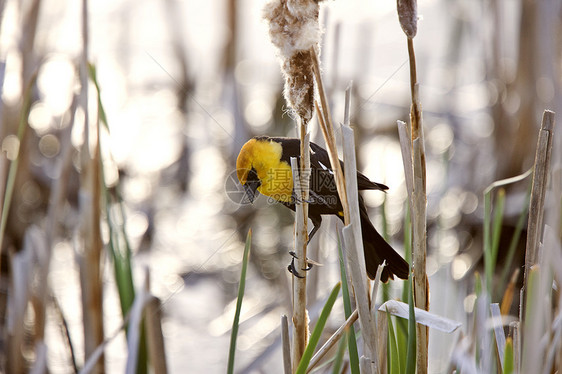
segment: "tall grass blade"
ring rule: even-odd
[[[106,181],[103,164],[103,159],[100,157],[100,172],[103,186],[103,190],[105,201],[105,206],[109,232],[109,249],[113,260],[114,270],[121,308],[123,317],[129,312],[135,298],[135,293],[131,262],[131,250],[124,223],[126,221],[123,202],[120,192],[119,180],[117,180],[113,193],[108,186]],[[107,119],[101,97],[100,85],[97,80],[96,68],[93,64],[89,64],[88,69],[89,75],[96,88],[99,116],[99,120],[108,131],[109,129]],[[102,147],[101,140],[100,147]]]
[[[288,319],[286,315],[282,315],[281,320],[282,340],[283,354],[284,374],[291,374],[292,372],[291,353],[290,340],[288,323]]]
[[[511,337],[508,337],[506,341],[505,348],[505,350],[503,360],[503,374],[512,374],[514,371],[514,356],[513,343]]]
[[[97,92],[98,112],[99,118],[101,122],[108,131],[109,129],[106,113],[102,104],[100,91],[100,86],[97,79],[97,73],[95,65],[88,63],[88,73],[90,78],[94,84]]]
[[[412,229],[411,212],[408,202],[405,205],[404,230],[404,260],[410,264],[410,270],[412,266]],[[402,281],[403,286],[402,291],[402,301],[406,302],[409,298],[410,288],[409,280]]]
[[[388,356],[389,354],[388,361],[389,366],[388,371],[389,374],[400,374],[402,371],[400,361],[400,352],[398,348],[396,337],[390,313],[387,310],[386,315],[387,315],[388,331]]]
[[[320,338],[325,325],[335,302],[339,293],[341,286],[341,282],[338,282],[331,292],[326,303],[323,308],[315,327],[309,339],[309,343],[306,347],[301,360],[296,370],[296,374],[305,374],[316,347]]]
[[[119,179],[113,188],[108,186],[106,178],[103,158],[99,157],[100,176],[102,183],[102,192],[105,203],[105,210],[109,234],[108,248],[113,262],[113,269],[123,318],[129,313],[136,297],[132,268],[131,249],[125,227],[126,218],[123,200],[120,193]],[[101,91],[97,76],[95,64],[88,64],[88,74],[96,89],[98,109],[98,140],[101,154],[102,145],[100,123],[109,131],[108,121],[101,97]],[[146,373],[148,369],[148,356],[145,326],[140,325],[140,339],[138,347],[137,373]],[[128,325],[125,333],[130,334]]]
[[[415,374],[416,368],[416,325],[414,305],[413,292],[410,292],[408,300],[409,308],[408,335],[408,344],[406,362],[406,374]],[[409,275],[409,281],[410,289],[413,289],[413,283],[412,274]]]
[[[358,318],[358,311],[355,309],[351,316],[329,337],[323,345],[319,348],[311,359],[307,369],[307,373],[316,368],[316,367],[320,362],[336,344],[339,341],[343,338],[345,338],[344,335],[352,326],[356,322]]]
[[[146,355],[146,348],[145,344],[146,339],[144,335],[143,320],[143,315],[145,306],[149,299],[149,293],[144,289],[137,293],[135,300],[130,310],[129,326],[127,336],[127,343],[128,353],[125,372],[127,374],[137,374],[147,371],[146,358],[141,358],[142,354]]]
[[[165,350],[164,339],[162,328],[162,313],[161,302],[157,297],[150,295],[145,308],[146,343],[147,343],[149,361],[155,373],[160,374],[166,374],[168,371],[167,367]]]
[[[498,251],[501,232],[502,224],[505,202],[505,189],[501,188],[498,191],[497,200],[494,209],[494,217],[492,229],[492,248],[491,246],[492,254],[493,265],[492,271],[494,271],[497,260],[497,255]]]
[[[234,363],[236,348],[236,342],[238,333],[241,308],[245,289],[245,285],[247,268],[249,257],[251,242],[252,233],[250,228],[248,233],[243,254],[242,267],[240,278],[238,294],[236,306],[235,314],[232,327],[228,361],[227,374],[234,374]]]
[[[347,279],[347,275],[343,258],[343,253],[340,238],[338,234],[338,248],[342,289],[343,303],[346,320],[352,315],[351,301]],[[359,359],[356,336],[354,327],[351,326],[347,335],[349,356],[351,373],[354,374],[360,374]]]
[[[410,265],[410,270],[412,266],[412,245],[412,227],[410,206],[407,202],[405,205],[404,230],[404,258]],[[396,335],[398,348],[399,352],[407,352],[408,340],[408,320],[399,317],[396,321]],[[402,284],[402,293],[401,300],[405,302],[409,301],[409,296],[412,291],[411,290],[409,280],[400,281]],[[401,366],[401,372],[404,372],[405,368],[405,359],[400,362]]]
[[[492,191],[497,188],[518,182],[528,177],[532,173],[532,168],[524,173],[513,177],[493,182],[484,191],[484,228],[483,226],[484,235],[483,246],[484,250],[485,272],[486,288],[489,295],[493,295],[491,292],[491,283],[497,257],[497,253],[499,240],[500,231],[496,232],[501,226],[501,219],[503,215],[503,208],[505,197],[505,191],[501,188],[498,194],[498,200],[494,209],[495,212],[493,228],[491,224],[491,201]],[[517,242],[513,243],[513,238],[510,247],[511,252],[511,245],[515,246]],[[503,288],[499,288],[497,292],[502,292]],[[513,258],[513,253],[509,261],[511,262]],[[509,270],[508,266],[503,269]],[[504,283],[507,278],[505,274]]]
[[[516,251],[521,236],[522,230],[526,221],[529,207],[529,203],[531,191],[531,183],[529,185],[522,209],[517,221],[515,229],[511,239],[506,259],[504,264],[498,289],[499,292],[502,292],[505,288]]]
[[[503,210],[505,199],[505,190],[500,188],[497,195],[496,203],[494,207],[494,217],[492,223],[491,197],[493,188],[489,188],[485,190],[484,203],[484,257],[485,271],[486,289],[489,295],[492,295],[492,280],[497,258],[497,252],[499,244],[499,240],[501,231],[501,225],[503,214]]]

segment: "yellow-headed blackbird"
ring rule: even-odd
[[[294,211],[296,198],[293,188],[293,182],[290,161],[290,157],[300,158],[300,139],[290,138],[259,136],[251,139],[243,146],[237,159],[237,176],[240,182],[244,187],[247,198],[253,203],[257,191],[274,199]],[[343,209],[337,191],[336,185],[327,150],[310,141],[310,196],[308,213],[314,227],[309,236],[310,239],[320,227],[322,220],[321,214],[334,214],[343,221]],[[409,273],[409,265],[381,236],[376,230],[370,220],[363,199],[359,195],[359,203],[362,234],[367,271],[369,278],[374,279],[379,264],[386,260],[387,265],[384,269],[381,278],[384,283],[394,275],[407,280]],[[387,190],[388,186],[370,181],[363,173],[357,172],[358,190]]]

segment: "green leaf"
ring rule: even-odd
[[[412,242],[412,229],[411,214],[408,202],[405,205],[404,230],[404,254],[405,260],[409,263],[411,269],[411,260],[412,250],[411,246]],[[402,301],[406,302],[408,299],[409,289],[409,284],[408,280],[404,280],[406,281],[402,281],[403,286],[402,291]]]
[[[97,80],[97,72],[95,67],[96,66],[90,63],[88,65],[88,71],[90,78],[96,87],[98,103],[99,116],[100,120],[107,130],[109,130],[107,119],[105,111],[101,102],[101,95],[100,86]]]
[[[413,276],[411,273],[408,280],[409,281],[410,289],[408,300],[409,308],[408,333],[408,345],[406,363],[406,374],[415,374],[416,366],[416,326],[414,305],[413,296]]]
[[[389,356],[388,360],[389,366],[388,370],[389,374],[400,374],[401,372],[400,357],[400,353],[398,349],[396,337],[390,313],[387,310],[386,315],[387,315],[388,333],[389,334],[388,341]]]
[[[533,169],[532,168],[520,175],[514,177],[496,181],[489,185],[484,191],[484,236],[483,240],[486,289],[491,298],[492,294],[492,278],[496,263],[502,217],[503,219],[503,208],[505,200],[505,190],[501,187],[498,193],[498,197],[495,208],[493,227],[491,227],[491,197],[494,189],[524,180],[531,174]],[[498,292],[502,292],[501,288]]]
[[[503,374],[512,374],[514,371],[514,359],[513,342],[511,337],[508,337],[506,340],[505,350],[504,355]]]
[[[491,202],[491,194],[493,190],[489,189],[485,195],[484,232],[484,253],[485,271],[486,289],[489,295],[492,295],[492,284],[497,258],[502,223],[505,198],[505,189],[499,188],[494,209],[494,213],[493,222],[490,224],[492,211],[490,210]]]
[[[396,329],[395,333],[396,337],[398,351],[403,359],[399,362],[400,364],[400,373],[406,372],[405,371],[406,362],[403,358],[407,356],[408,342],[408,320],[403,318],[396,318],[395,321],[396,325]]]
[[[497,259],[497,255],[498,251],[502,225],[504,208],[505,202],[505,189],[501,188],[498,191],[497,200],[494,209],[494,217],[492,235],[492,257],[494,268]]]
[[[236,307],[231,333],[230,345],[229,352],[227,373],[230,374],[234,373],[234,362],[236,347],[236,342],[238,333],[241,308],[245,289],[245,285],[247,268],[249,257],[251,242],[251,238],[252,234],[250,229],[248,233],[243,254],[242,267],[240,278]]]
[[[295,374],[305,374],[308,366],[318,343],[325,325],[335,302],[339,293],[341,286],[341,282],[338,282],[331,292],[326,303],[323,308],[319,318],[313,331],[310,337],[309,342],[304,352]]]
[[[339,235],[338,236],[338,248],[342,289],[344,309],[346,320],[352,315],[351,303],[351,299],[348,286],[345,266],[343,260],[343,252]],[[351,373],[354,374],[360,374],[359,356],[358,354],[357,341],[354,327],[352,324],[347,335],[349,356]]]
[[[513,261],[523,228],[526,222],[528,214],[530,196],[532,183],[529,183],[529,185],[525,199],[523,203],[522,209],[517,221],[515,229],[512,237],[510,243],[507,256],[504,265],[501,267],[503,268],[501,278],[499,285],[497,289],[499,294],[497,295],[498,299],[504,291],[510,275],[511,267]]]

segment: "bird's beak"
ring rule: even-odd
[[[254,201],[257,194],[256,191],[260,184],[259,181],[248,181],[247,183],[243,185],[245,192],[246,196],[250,202],[251,204]]]

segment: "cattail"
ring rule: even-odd
[[[318,2],[313,0],[273,0],[264,7],[264,17],[269,23],[269,32],[272,43],[279,49],[279,55],[285,79],[285,86],[284,93],[286,101],[306,124],[311,119],[314,111],[314,80],[312,64],[313,49],[318,46],[321,34],[318,20],[319,10]]]
[[[412,39],[416,36],[417,30],[417,22],[418,18],[417,13],[417,0],[397,0],[397,7],[399,19],[400,24],[403,31],[408,38]]]

